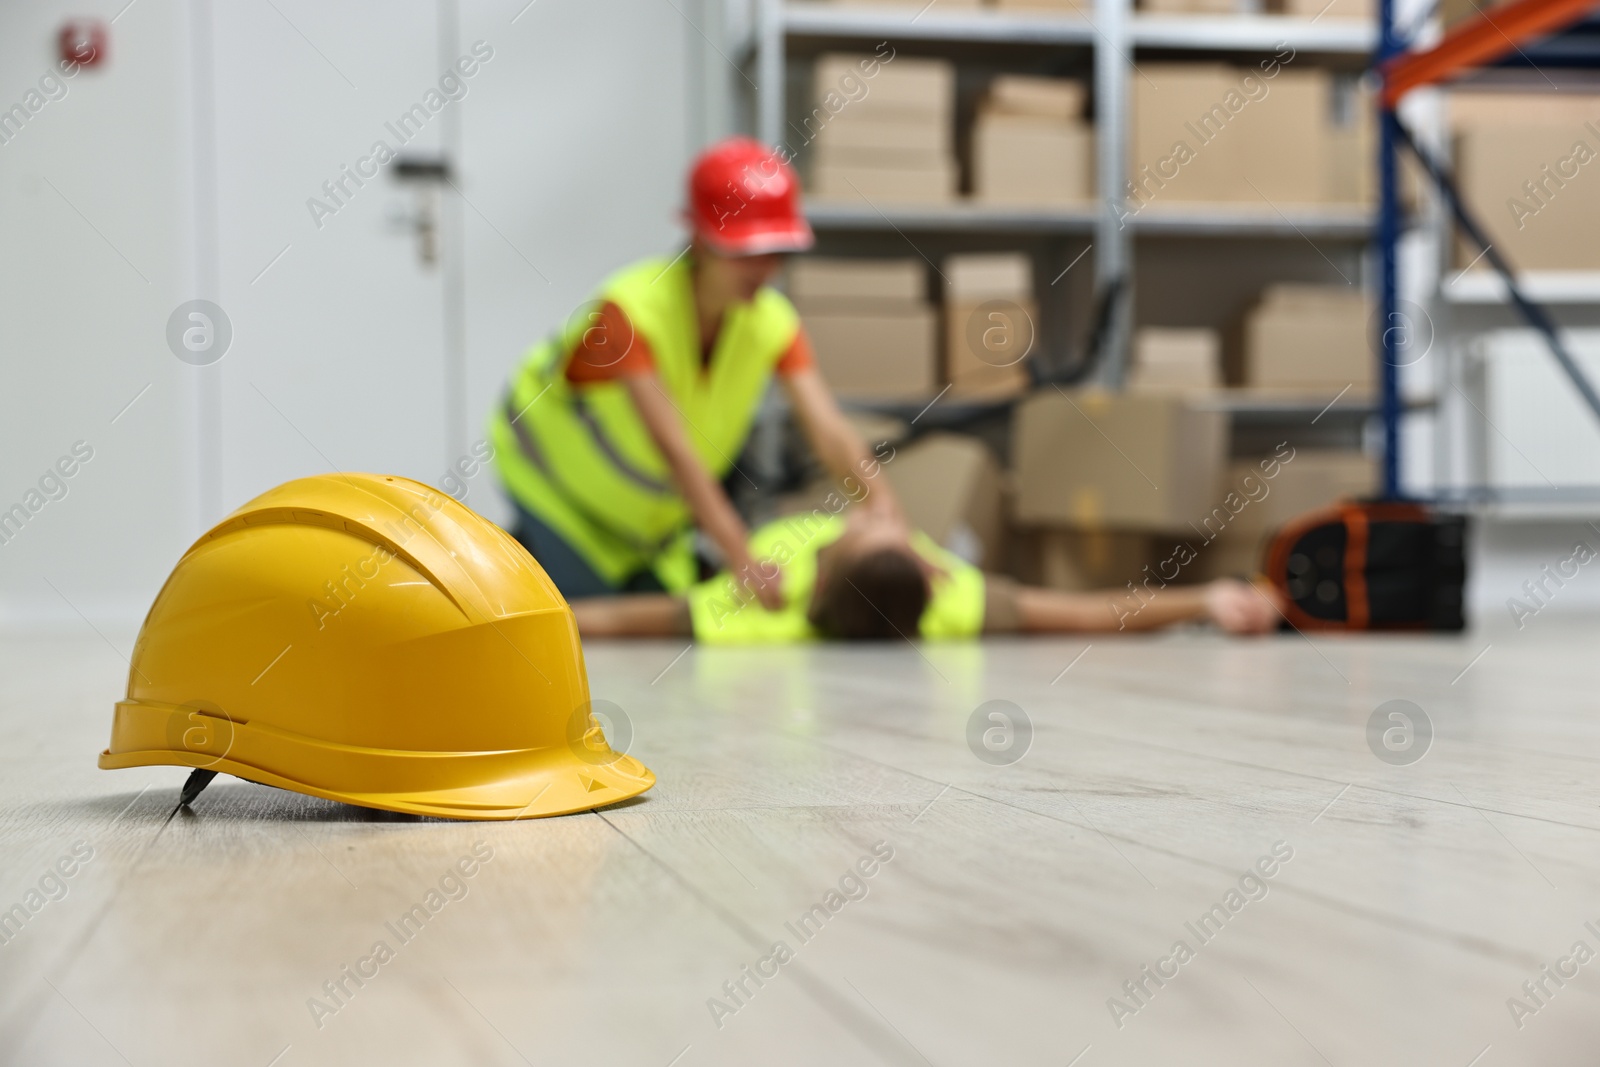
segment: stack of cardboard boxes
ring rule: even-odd
[[[813,108],[797,126],[813,143],[809,192],[818,199],[891,204],[947,202],[955,198],[959,178],[953,150],[954,66],[948,61],[898,56],[886,61],[870,56],[828,54],[818,58],[814,69]]]
[[[1188,523],[1213,505],[1229,449],[1225,414],[1198,408],[1182,395],[1049,390],[1032,395],[1017,407],[1012,425],[1013,517],[1018,529],[1014,567],[1021,578],[1065,588],[1094,588],[1140,581],[1146,566],[1159,566],[1172,535],[1188,532]]]
[[[791,266],[788,291],[801,314],[822,374],[840,396],[863,399],[915,399],[936,393],[936,322],[934,310],[927,302],[925,264],[919,259],[834,259],[803,256]]]
[[[1016,395],[1026,390],[1029,380],[1026,361],[1038,347],[1038,310],[1034,299],[1031,260],[1022,253],[950,256],[944,261],[945,299],[945,375],[954,397],[993,399]]]
[[[1007,75],[995,78],[978,107],[972,135],[972,183],[974,199],[991,203],[1050,205],[1081,203],[1093,198],[1093,128],[1085,119],[1085,88],[1082,82],[1070,79]]]
[[[1134,612],[1163,586],[1258,574],[1271,535],[1287,521],[1342,499],[1368,496],[1375,490],[1376,464],[1358,452],[1305,450],[1284,441],[1270,455],[1229,458],[1227,417],[1176,395],[1108,394],[1077,390],[1069,394],[1041,393],[1019,405],[1013,426],[1011,567],[1020,578],[1064,589],[1125,588],[1132,582],[1125,610]]]
[[[1354,83],[1321,70],[1290,69],[1274,58],[1252,68],[1210,63],[1143,64],[1144,77],[1133,79],[1133,127],[1130,142],[1128,210],[1136,214],[1149,205],[1201,202],[1237,202],[1267,210],[1282,204],[1366,202],[1372,194],[1361,149],[1370,139],[1368,112]]]
[[[1451,95],[1457,177],[1464,201],[1488,231],[1494,247],[1520,270],[1595,270],[1600,262],[1600,162],[1600,97],[1567,92],[1477,93],[1462,91]],[[1457,264],[1464,267],[1476,261],[1479,269],[1488,269],[1479,256],[1481,250],[1464,239],[1457,245]]]

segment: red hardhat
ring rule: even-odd
[[[689,177],[687,218],[696,235],[714,250],[730,256],[804,251],[813,245],[813,234],[801,210],[799,182],[794,172],[772,148],[747,137],[730,137],[710,147],[696,160]]]

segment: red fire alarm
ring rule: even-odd
[[[107,28],[105,23],[97,19],[71,19],[64,23],[59,33],[58,44],[60,58],[63,63],[75,63],[82,67],[93,67],[98,65],[106,58]]]

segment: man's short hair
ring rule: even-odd
[[[883,640],[918,636],[920,620],[930,598],[929,585],[916,559],[908,552],[886,547],[869,553],[831,572],[811,612],[811,622],[824,637],[840,640]]]

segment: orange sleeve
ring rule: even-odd
[[[780,376],[789,376],[812,369],[815,365],[814,353],[808,336],[803,326],[798,328],[794,340],[775,366],[775,373]]]
[[[607,301],[591,317],[592,325],[584,331],[566,367],[566,380],[576,384],[592,384],[650,372],[655,368],[653,354],[642,336],[638,335],[626,314],[614,303]]]

